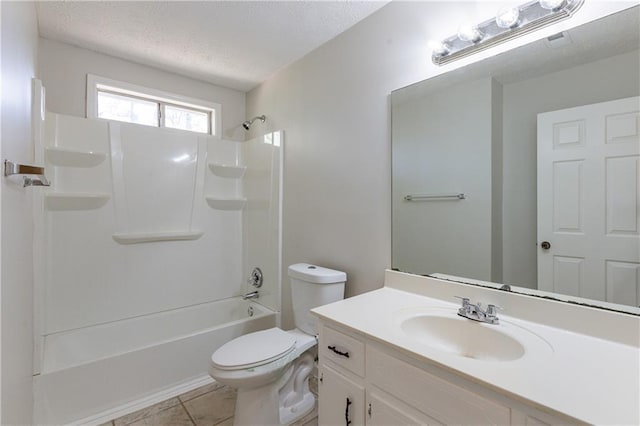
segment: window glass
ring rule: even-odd
[[[98,117],[108,119],[128,122],[151,126],[158,126],[158,103],[111,93],[98,91]]]
[[[183,108],[171,105],[164,105],[164,127],[171,128],[180,129],[203,133],[209,133],[209,120],[210,114],[206,112]]]
[[[220,130],[219,118],[221,105],[207,101],[175,94],[156,89],[149,88],[88,74],[87,79],[87,117],[121,121],[149,126],[170,128],[206,134],[216,135]]]

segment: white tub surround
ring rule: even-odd
[[[506,415],[507,422],[515,423],[530,418],[552,423],[640,424],[640,317],[483,288],[391,271],[387,271],[384,288],[312,310],[325,326],[321,332],[320,361],[329,364],[328,372],[355,372],[352,382],[366,390],[367,402],[376,406],[377,390],[385,390],[380,383],[380,369],[394,369],[393,363],[410,365],[418,376],[420,371],[455,385],[461,395],[468,392],[467,402],[479,398],[489,402],[484,413]],[[471,323],[477,332],[488,332],[487,336],[475,337],[471,334],[468,339],[477,339],[478,345],[491,338],[493,331],[499,330],[502,336],[511,336],[521,344],[523,348],[503,346],[496,358],[482,353],[474,360],[474,354],[453,353],[450,347],[435,347],[433,339],[428,340],[417,331],[408,326],[407,319],[424,315],[446,319],[448,325],[467,320],[456,315],[461,303],[454,296],[468,297],[472,303],[495,304],[503,308],[498,314],[500,325]],[[437,421],[446,423],[451,417],[434,415],[402,395],[395,395],[401,402],[411,405]],[[343,351],[350,346],[353,353],[350,359],[334,355],[325,347],[331,339],[338,341],[337,349]],[[366,374],[353,367],[338,364],[344,358],[351,365],[357,365],[358,353],[362,356],[363,372],[366,353]],[[320,396],[320,422],[323,413],[322,390]],[[341,345],[335,334],[346,333]],[[393,377],[385,382],[393,388]],[[396,377],[401,375],[400,370],[393,370]],[[456,336],[455,331],[444,336]]]
[[[64,332],[47,336],[44,347],[45,357],[42,373],[35,377],[35,424],[98,424],[148,405],[179,394],[202,385],[210,353],[227,342],[244,334],[272,327],[276,325],[276,314],[256,303],[242,300],[238,297],[221,301]],[[249,307],[253,313],[249,317]]]
[[[275,326],[280,304],[282,132],[274,132],[244,143],[186,131],[47,113],[35,148],[35,164],[43,164],[51,186],[34,188],[34,306],[34,417],[37,424],[62,424],[102,421],[108,412],[112,419],[159,396],[168,397],[202,384],[210,354],[223,344],[243,334]],[[251,303],[241,300],[240,296],[255,289],[245,279],[254,267],[261,268],[264,279],[259,300]],[[211,209],[207,204],[210,197],[244,202],[231,208]]]

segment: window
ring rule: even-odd
[[[221,108],[218,104],[173,94],[92,75],[87,75],[87,117],[121,121],[156,127],[163,127],[183,130],[212,135],[219,135],[220,112]]]

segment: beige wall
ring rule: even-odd
[[[32,414],[33,312],[33,227],[31,217],[31,192],[34,188],[23,188],[21,180],[2,178],[1,187],[1,267],[0,296],[1,328],[0,332],[1,364],[0,375],[1,387],[0,424],[31,424]],[[32,78],[36,77],[37,49],[37,23],[35,7],[32,2],[1,2],[1,56],[2,62],[1,93],[1,157],[28,164],[34,162],[31,124],[31,96]]]
[[[222,104],[222,126],[224,138],[239,140],[244,140],[246,132],[238,126],[245,120],[245,93],[237,90],[222,87],[175,74],[71,45],[46,39],[39,38],[39,73],[47,92],[47,109],[52,112],[82,117],[86,117],[86,77],[88,73],[199,99]]]

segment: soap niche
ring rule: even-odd
[[[218,143],[223,148],[219,150],[218,156],[215,160],[208,163],[208,178],[207,176],[208,190],[205,199],[209,207],[215,210],[228,211],[239,211],[243,209],[247,202],[243,195],[243,180],[247,169],[248,168],[239,161],[239,142],[227,140],[223,140]]]

